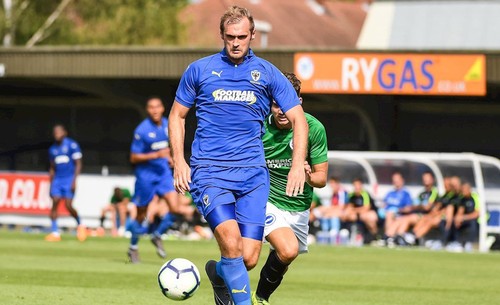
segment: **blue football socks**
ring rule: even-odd
[[[51,220],[51,232],[54,233],[58,233],[58,229],[57,220]]]
[[[171,213],[167,213],[163,218],[160,223],[156,230],[155,229],[154,233],[156,236],[160,236],[167,231],[174,222],[175,220],[175,216]]]
[[[217,272],[224,280],[235,304],[236,305],[251,305],[250,282],[248,274],[242,256],[235,258],[231,258],[221,257],[221,260],[216,264]]]

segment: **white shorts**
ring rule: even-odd
[[[266,218],[264,232],[264,236],[268,236],[273,231],[279,228],[290,228],[294,233],[299,243],[299,253],[304,253],[308,252],[308,245],[307,241],[309,229],[309,210],[298,212],[287,211],[279,209],[274,205],[268,202],[266,208]]]

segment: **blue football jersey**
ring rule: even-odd
[[[168,122],[166,118],[162,118],[162,122],[161,126],[155,125],[148,117],[138,125],[134,132],[134,137],[131,146],[131,153],[142,154],[161,150],[169,147],[168,128]],[[135,172],[136,178],[146,180],[157,180],[167,176],[172,173],[171,172],[167,159],[163,158],[159,158],[139,163],[135,165]]]
[[[396,207],[400,209],[413,204],[413,202],[409,193],[409,192],[404,189],[400,189],[398,190],[394,190],[388,193],[385,198],[384,200],[387,206]]]
[[[49,157],[50,161],[54,164],[55,172],[55,178],[69,178],[74,176],[75,172],[75,160],[82,159],[82,154],[81,149],[78,143],[69,137],[65,137],[60,144],[54,143],[49,149]]]
[[[182,76],[176,95],[176,101],[187,107],[196,106],[196,115],[198,123],[192,147],[191,165],[250,166],[266,166],[261,138],[265,131],[263,122],[270,109],[273,99],[284,112],[300,104],[298,97],[290,82],[286,78],[277,68],[270,63],[256,56],[250,50],[242,63],[238,65],[231,63],[224,50],[219,53],[196,61],[190,65]]]

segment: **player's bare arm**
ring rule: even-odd
[[[150,160],[161,158],[165,158],[168,159],[170,154],[170,150],[167,148],[148,153],[131,153],[130,156],[130,161],[133,165],[134,164],[146,162]]]
[[[53,178],[54,180],[55,170],[55,163],[52,161],[51,160],[49,167],[49,180],[52,184]]]
[[[74,192],[76,188],[76,181],[78,176],[81,172],[82,164],[82,160],[80,159],[76,159],[75,162],[75,171],[73,180],[72,185],[72,191]]]
[[[296,196],[303,193],[304,184],[306,181],[304,166],[306,155],[308,136],[308,125],[301,105],[297,105],[286,112],[285,115],[292,125],[293,131],[293,146],[292,165],[288,176],[288,180],[286,190],[286,194],[289,196]]]
[[[172,151],[173,166],[174,172],[174,185],[177,191],[183,194],[190,190],[191,176],[191,170],[185,159],[184,154],[185,124],[185,120],[190,108],[184,106],[178,102],[174,101],[169,117],[169,127],[170,143]]]
[[[328,163],[329,162],[325,162],[317,164],[310,166],[306,161],[305,166],[310,168],[310,170],[305,170],[306,176],[306,181],[310,186],[318,188],[321,188],[325,186],[327,181]]]

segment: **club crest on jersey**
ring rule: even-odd
[[[256,70],[252,70],[251,72],[251,76],[254,82],[255,82],[259,81],[260,77],[261,76],[260,71]]]
[[[203,197],[203,202],[205,206],[211,205],[210,204],[209,199],[209,195],[207,194],[206,193]]]
[[[272,225],[276,220],[276,216],[273,214],[267,214],[266,217],[265,221],[265,225],[268,226]]]

